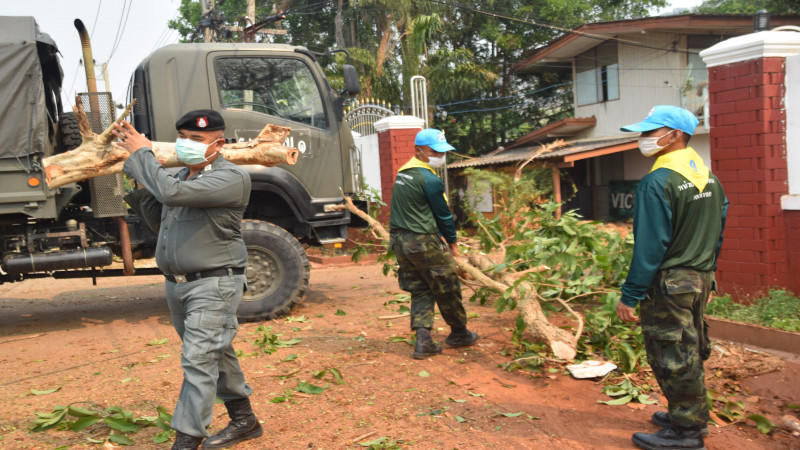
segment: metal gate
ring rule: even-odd
[[[391,109],[391,105],[385,103],[378,100],[368,99],[363,103],[358,99],[346,113],[344,118],[352,130],[362,136],[376,134],[374,123],[386,117],[396,115]]]

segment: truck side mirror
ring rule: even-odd
[[[343,75],[345,86],[345,91],[348,96],[354,96],[360,94],[360,84],[359,80],[358,75],[354,66],[347,64],[343,64]]]

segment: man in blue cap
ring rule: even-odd
[[[668,413],[657,412],[652,415],[652,422],[664,428],[655,434],[635,433],[632,437],[634,444],[645,449],[704,449],[703,437],[708,434],[707,424],[709,417],[704,380],[703,362],[710,356],[707,327],[703,317],[706,304],[714,287],[714,273],[722,241],[728,202],[721,185],[694,150],[686,145],[699,122],[689,111],[675,106],[661,105],[653,108],[643,121],[622,127],[623,131],[641,132],[639,147],[643,155],[655,158],[654,166],[638,185],[635,199],[633,227],[635,242],[630,270],[622,289],[622,297],[617,306],[617,315],[624,321],[635,321],[634,308],[638,303],[648,360],[661,389],[668,401]]]
[[[461,287],[453,257],[458,257],[457,238],[453,217],[448,205],[442,180],[435,174],[435,169],[444,165],[447,152],[454,149],[446,140],[442,130],[426,129],[419,132],[415,139],[415,156],[399,169],[392,194],[390,220],[391,247],[395,254],[399,265],[399,287],[411,293],[411,328],[416,332],[416,344],[413,354],[414,359],[421,359],[441,353],[442,347],[433,341],[430,333],[434,318],[434,304],[438,305],[442,317],[451,328],[451,332],[444,342],[453,348],[473,345],[478,339],[477,334],[466,329],[467,317],[462,301]]]

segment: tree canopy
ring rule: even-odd
[[[338,47],[347,49],[361,76],[363,96],[382,100],[409,110],[409,79],[415,75],[426,76],[428,102],[432,115],[431,126],[443,129],[461,154],[482,154],[547,123],[571,115],[572,93],[570,79],[555,74],[518,77],[513,70],[514,64],[522,59],[524,54],[584,23],[644,17],[650,8],[666,6],[667,0],[491,0],[467,3],[449,0],[256,0],[256,22],[272,14],[283,12],[287,18],[278,25],[287,31],[285,35],[262,35],[256,40],[302,45],[321,53]],[[198,27],[202,10],[199,1],[182,0],[178,17],[169,24],[182,34],[184,41],[203,39]],[[246,0],[219,1],[213,19],[225,26],[245,26]],[[335,86],[343,56],[330,60],[326,68]],[[238,32],[217,32],[217,40],[239,40]]]
[[[705,0],[702,4],[692,11],[696,13],[711,14],[753,14],[761,10],[766,10],[772,14],[796,14],[800,13],[800,3],[796,0]]]

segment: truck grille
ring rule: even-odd
[[[94,217],[98,218],[107,217],[124,216],[127,212],[123,198],[125,192],[122,174],[99,177],[89,180],[89,185],[91,198],[90,205]],[[115,119],[115,106],[110,92],[100,92],[98,93],[79,93],[80,102],[85,112],[94,133],[101,134]]]

